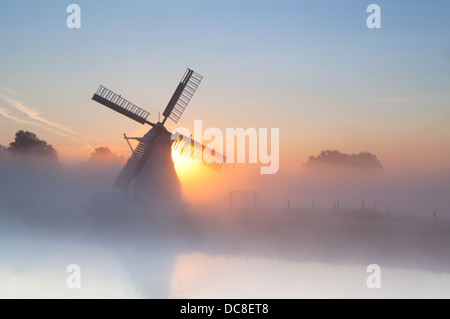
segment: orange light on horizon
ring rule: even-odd
[[[201,163],[197,163],[190,157],[177,151],[172,150],[172,158],[174,165],[175,169],[180,180],[188,178],[194,176],[198,177],[201,174],[206,174],[203,170],[203,166]]]
[[[187,200],[201,201],[218,197],[217,191],[218,193],[224,185],[218,181],[220,173],[209,168],[202,164],[197,162],[194,158],[180,152],[172,150],[172,158],[176,172],[181,184],[183,195]],[[215,187],[211,187],[211,185],[215,185]]]

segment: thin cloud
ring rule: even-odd
[[[24,120],[16,117],[10,114],[9,114],[8,110],[1,108],[0,109],[0,115],[17,123],[30,125],[34,125],[42,128],[57,135],[69,138],[76,141],[79,141],[79,139],[70,135],[62,133],[62,132],[55,130],[52,128],[36,122]]]
[[[17,92],[12,89],[0,86],[0,90],[4,91],[11,95],[17,96],[18,94]]]
[[[20,119],[12,115],[10,115],[6,109],[0,108],[0,115],[6,118],[14,121],[15,122],[23,124],[28,124],[35,125],[38,124],[30,121]]]
[[[87,135],[74,131],[68,127],[60,123],[46,119],[37,111],[31,108],[26,106],[20,101],[16,99],[13,99],[5,95],[0,93],[0,98],[10,106],[14,108],[22,113],[26,115],[31,119],[38,122],[35,122],[23,120],[13,116],[7,112],[2,112],[1,116],[3,116],[19,123],[30,124],[39,126],[46,129],[46,130],[61,136],[67,137],[76,141],[81,140],[73,135],[86,137],[92,139],[97,139],[99,138]],[[0,87],[3,91],[6,91],[12,94],[17,94],[14,90],[2,87]]]
[[[26,115],[30,118],[40,122],[54,128],[62,131],[69,134],[80,135],[80,134],[74,131],[67,127],[62,124],[52,121],[46,119],[41,116],[40,113],[22,104],[21,102],[17,100],[13,100],[3,96],[2,95],[2,99],[10,105]]]

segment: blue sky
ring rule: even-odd
[[[136,1],[16,1],[2,0],[0,6],[0,87],[10,100],[0,100],[0,107],[20,119],[41,124],[20,123],[0,115],[0,144],[9,144],[15,131],[22,128],[30,129],[50,142],[59,150],[62,157],[86,157],[91,147],[109,145],[127,156],[127,146],[120,138],[123,132],[141,134],[147,129],[108,110],[90,100],[99,84],[103,84],[151,112],[150,119],[156,120],[158,111],[162,111],[186,67],[192,68],[205,77],[200,88],[179,124],[191,128],[194,119],[203,119],[206,126],[227,127],[280,127],[282,149],[298,163],[326,148],[335,148],[348,152],[371,151],[392,164],[404,162],[405,158],[416,157],[418,165],[426,159],[443,165],[450,160],[449,98],[450,74],[450,2],[445,0],[423,1]],[[374,30],[366,27],[366,6],[375,2],[381,6],[382,29]],[[81,29],[71,30],[66,27],[66,6],[75,2],[81,6]],[[11,106],[11,100],[18,101],[50,123],[62,125],[46,129],[47,124]],[[75,135],[75,139],[55,134],[62,126],[64,135]]]

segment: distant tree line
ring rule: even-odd
[[[336,150],[324,150],[317,156],[310,156],[307,161],[305,165],[306,168],[312,168],[320,166],[337,167],[346,167],[365,168],[369,168],[382,169],[383,167],[377,156],[368,152],[363,152],[356,154],[346,154]]]
[[[0,146],[0,159],[6,157],[18,155],[24,158],[32,158],[36,156],[49,161],[58,162],[58,154],[55,148],[44,140],[37,137],[37,135],[29,131],[19,130],[15,135],[14,141],[10,143],[8,147]],[[126,161],[124,156],[119,156],[108,147],[103,146],[94,149],[87,160],[83,164],[98,164],[107,162],[114,164],[122,164]]]
[[[103,163],[107,162],[111,164],[115,164],[122,165],[124,164],[126,160],[124,156],[118,155],[114,152],[108,147],[106,147],[102,146],[102,147],[95,148],[93,152],[91,152],[90,156],[86,162],[89,166],[89,164],[94,165]]]

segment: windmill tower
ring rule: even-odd
[[[189,154],[197,160],[201,160],[203,164],[218,171],[224,160],[223,155],[216,153],[212,150],[205,151],[206,147],[202,144],[194,141],[189,137],[177,134],[174,140],[174,135],[165,128],[166,119],[170,119],[177,124],[203,77],[190,69],[187,69],[163,113],[163,118],[161,122],[154,123],[147,120],[150,113],[130,102],[121,96],[102,86],[97,90],[92,99],[142,124],[148,124],[152,128],[142,137],[130,137],[124,136],[132,150],[132,154],[113,185],[130,194],[138,201],[154,205],[170,202],[178,202],[181,198],[180,183],[176,174],[171,156],[172,150]],[[134,151],[128,139],[133,139],[139,142]],[[220,161],[215,160],[222,157]]]

